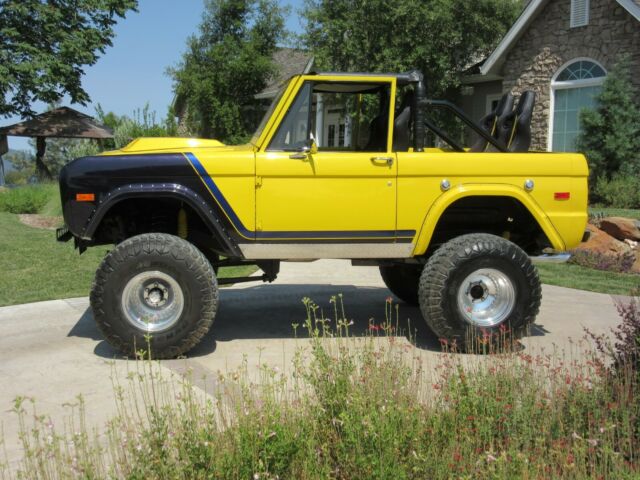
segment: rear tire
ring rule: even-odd
[[[151,350],[147,353],[154,358],[173,358],[186,353],[200,341],[212,325],[218,307],[218,289],[215,274],[209,262],[197,248],[185,240],[169,234],[150,233],[140,235],[127,239],[107,254],[97,271],[90,297],[94,317],[98,326],[112,346],[127,356],[135,356],[137,350]]]
[[[381,276],[385,284],[391,292],[403,301],[408,304],[416,306],[419,304],[419,300],[418,289],[423,265],[408,265],[398,264],[389,266],[380,266],[380,270]]]
[[[541,287],[537,271],[527,254],[516,245],[500,237],[487,234],[468,234],[456,238],[441,246],[429,260],[421,276],[419,288],[419,298],[421,311],[428,325],[438,337],[463,346],[467,340],[478,336],[496,338],[508,330],[511,338],[520,338],[535,319],[541,303]]]

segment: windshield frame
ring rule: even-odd
[[[262,118],[252,137],[251,138],[250,143],[255,146],[258,146],[258,142],[271,118],[275,112],[278,105],[282,99],[287,89],[293,78],[292,78],[287,81],[283,82],[268,108]]]

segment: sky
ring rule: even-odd
[[[203,0],[140,0],[137,13],[131,12],[116,25],[113,46],[108,48],[95,65],[85,68],[83,86],[93,101],[86,106],[71,104],[67,98],[62,104],[91,115],[95,115],[95,107],[99,103],[105,111],[112,111],[119,115],[133,115],[136,109],[142,109],[148,102],[151,112],[155,111],[158,119],[163,119],[173,99],[171,78],[166,74],[166,68],[177,64],[186,48],[187,37],[197,33],[203,10]],[[287,27],[290,31],[299,32],[301,27],[297,11],[302,7],[302,0],[290,0],[279,4],[289,6],[291,10],[287,18]],[[14,149],[30,149],[27,138],[9,137],[9,148]],[[0,127],[21,121],[18,117],[0,118]],[[46,105],[39,103],[34,105],[34,110],[39,113],[46,110]]]

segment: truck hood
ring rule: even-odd
[[[175,137],[142,137],[134,140],[125,146],[118,150],[104,152],[100,155],[124,155],[161,152],[165,153],[176,152],[183,152],[198,148],[214,148],[222,150],[249,150],[254,148],[251,144],[243,145],[227,146],[218,140],[210,139],[187,138]]]

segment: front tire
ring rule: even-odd
[[[535,319],[541,303],[541,287],[537,271],[526,253],[516,245],[500,237],[487,234],[468,234],[456,238],[441,246],[429,260],[421,276],[419,290],[420,309],[428,325],[438,337],[463,346],[468,339],[472,339],[481,334],[485,338],[495,338],[508,330],[512,338],[520,338]]]
[[[214,271],[205,256],[194,246],[181,238],[168,234],[151,233],[136,236],[126,240],[108,253],[97,271],[90,297],[94,317],[98,326],[112,346],[127,356],[135,356],[137,350],[148,350],[152,358],[173,358],[186,353],[200,341],[212,325],[218,307],[218,289]]]

